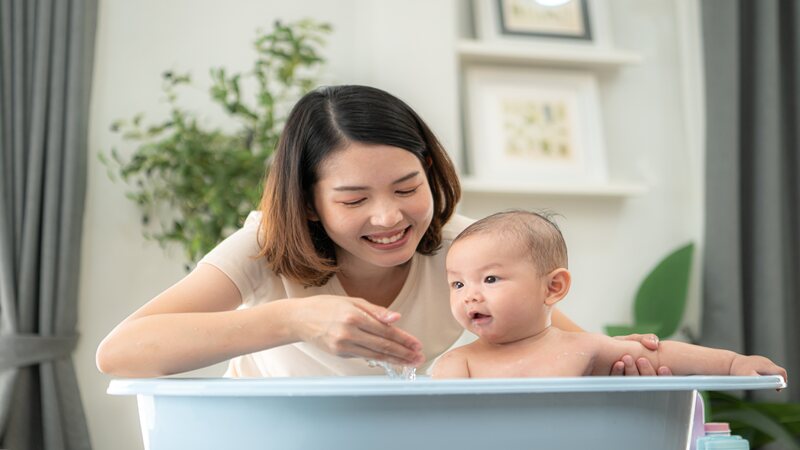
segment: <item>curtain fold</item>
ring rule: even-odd
[[[0,176],[0,449],[90,449],[89,436],[71,356],[77,337],[77,287],[86,182],[88,114],[97,8],[97,0],[0,0]]]
[[[800,336],[798,332],[800,317],[800,163],[798,108],[800,101],[798,91],[800,56],[800,6],[793,0],[704,0],[702,4],[707,106],[706,240],[704,273],[703,344],[727,348],[745,353],[766,355],[787,368],[790,374],[800,372]],[[790,389],[782,394],[760,391],[751,394],[760,399],[800,401],[800,391]]]

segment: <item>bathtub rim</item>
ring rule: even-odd
[[[788,384],[779,376],[682,376],[660,377],[576,377],[542,378],[461,379],[433,380],[427,377],[421,377],[412,382],[390,379],[380,376],[347,377],[245,378],[238,379],[224,378],[175,378],[115,379],[110,382],[107,393],[111,395],[195,396],[204,397],[237,397],[244,396],[267,397],[285,397],[300,396],[309,397],[413,395],[453,395],[547,393],[671,391],[716,390],[756,390],[785,388]]]

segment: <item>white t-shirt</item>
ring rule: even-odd
[[[418,370],[423,371],[458,339],[463,330],[451,315],[449,304],[449,288],[446,281],[445,257],[453,239],[472,221],[462,216],[454,215],[443,228],[442,247],[433,255],[414,254],[407,280],[389,309],[402,315],[395,325],[416,337],[422,342],[426,363]],[[222,242],[202,259],[199,263],[211,264],[227,275],[240,290],[243,309],[275,300],[320,295],[347,295],[336,276],[320,287],[305,287],[270,270],[262,258],[254,258],[260,250],[256,240],[261,212],[252,212],[241,228]],[[307,343],[300,342],[237,357],[230,361],[226,376],[245,377],[318,376],[345,375],[381,375],[385,372],[379,367],[370,367],[364,359],[338,357]]]

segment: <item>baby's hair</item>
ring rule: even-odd
[[[468,237],[475,235],[489,233],[499,234],[525,246],[530,259],[540,274],[546,274],[558,268],[568,268],[568,259],[566,243],[558,226],[553,220],[554,213],[543,211],[537,212],[514,209],[493,214],[475,222],[462,231],[454,240],[453,244]]]

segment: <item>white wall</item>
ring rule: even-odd
[[[326,49],[329,61],[325,82],[373,84],[402,97],[420,113],[458,160],[461,156],[457,88],[457,66],[454,48],[459,0],[341,0],[335,1],[221,0],[139,0],[100,0],[90,131],[90,162],[81,271],[79,325],[81,336],[75,359],[94,448],[141,449],[135,399],[104,394],[110,378],[96,372],[93,355],[100,340],[115,324],[183,275],[179,250],[168,256],[154,243],[142,241],[137,208],[124,197],[125,185],[111,183],[94,155],[115,146],[127,150],[109,130],[111,121],[142,112],[155,119],[166,113],[159,91],[162,70],[191,71],[200,88],[185,98],[198,109],[206,105],[207,69],[215,65],[243,71],[252,61],[251,42],[256,28],[269,26],[276,18],[287,20],[309,17],[333,23],[335,30]],[[569,243],[576,287],[562,306],[572,319],[588,329],[599,331],[603,324],[629,321],[632,293],[647,270],[670,249],[690,239],[700,241],[700,153],[687,130],[687,118],[693,107],[685,102],[683,81],[693,69],[686,63],[687,45],[682,44],[675,4],[656,0],[611,0],[614,37],[619,46],[643,52],[645,64],[618,72],[605,91],[603,115],[612,176],[645,181],[652,187],[646,195],[627,200],[601,201],[468,195],[461,210],[476,217],[511,206],[550,207],[564,214],[563,227]],[[208,375],[221,374],[221,366],[199,372]],[[220,114],[209,111],[209,120],[216,120]],[[689,316],[690,324],[697,321],[696,311]]]
[[[571,293],[558,306],[586,330],[602,332],[604,325],[630,323],[632,301],[639,283],[663,256],[689,241],[697,243],[696,253],[702,252],[702,142],[697,123],[703,115],[697,97],[702,95],[699,77],[698,40],[689,40],[684,34],[700,33],[690,27],[698,5],[693,1],[666,2],[658,0],[608,0],[612,39],[617,46],[643,55],[643,63],[600,73],[602,112],[610,179],[644,183],[648,189],[646,195],[608,199],[572,197],[477,194],[466,194],[461,210],[467,216],[480,217],[495,211],[514,207],[554,210],[564,217],[558,219],[568,244],[573,282]],[[699,265],[697,263],[685,322],[695,330],[699,320]]]

